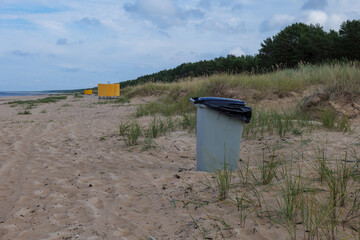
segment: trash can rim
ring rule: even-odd
[[[199,102],[200,101],[217,101],[232,102],[234,103],[246,105],[246,102],[243,101],[238,99],[223,98],[217,97],[193,97],[189,99],[195,104]]]
[[[246,105],[244,101],[236,99],[223,98],[211,97],[192,97],[194,98],[189,98],[196,107],[205,107],[211,109],[228,116],[232,118],[233,118],[244,121],[245,123],[249,123],[250,122],[252,109]]]

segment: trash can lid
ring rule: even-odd
[[[211,97],[194,97],[189,99],[192,101],[196,106],[196,104],[200,104],[204,105],[209,108],[219,112],[230,117],[238,119],[243,121],[247,123],[249,123],[251,118],[252,113],[252,109],[250,107],[246,106],[246,102],[242,101],[243,100],[225,98]]]

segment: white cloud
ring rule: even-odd
[[[31,19],[32,22],[43,28],[47,31],[54,33],[59,33],[64,34],[68,32],[66,28],[62,22],[54,20],[44,19]]]
[[[319,24],[327,31],[331,29],[337,31],[339,30],[341,24],[345,21],[352,18],[341,12],[337,13],[326,13],[322,11],[307,11],[304,16],[300,18],[304,23],[309,24]]]
[[[229,23],[225,22],[218,21],[214,20],[207,20],[196,26],[200,30],[204,30],[221,33],[230,34],[238,34],[244,31],[246,29],[245,28],[244,24],[240,23],[236,25],[230,25]]]
[[[240,56],[245,55],[243,51],[240,47],[236,47],[232,49],[229,51],[229,54],[236,56]]]
[[[306,17],[305,22],[307,24],[319,24],[323,26],[327,23],[328,17],[328,16],[325,12],[321,11],[309,11],[306,13]]]
[[[270,20],[271,24],[286,24],[294,20],[295,18],[296,17],[285,14],[277,14],[279,15],[274,15],[274,17]]]
[[[337,30],[339,29],[341,24],[348,19],[347,18],[344,14],[331,14],[328,21],[327,27],[330,29]]]
[[[260,26],[260,31],[265,32],[265,31],[269,31],[279,29],[279,30],[284,27],[292,23],[295,19],[295,18],[296,17],[285,14],[276,14],[269,19],[264,21]]]

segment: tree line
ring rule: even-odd
[[[183,78],[204,76],[224,72],[235,74],[245,72],[262,72],[271,71],[272,69],[296,67],[300,62],[315,64],[337,60],[341,61],[354,60],[360,60],[360,20],[347,20],[341,24],[339,31],[330,30],[329,32],[324,31],[320,25],[309,25],[302,23],[295,23],[285,28],[275,35],[264,40],[258,54],[254,55],[243,55],[238,57],[230,54],[226,57],[219,57],[212,60],[207,60],[191,63],[184,63],[172,69],[167,70],[163,70],[159,72],[138,77],[137,79],[121,82],[121,87],[132,86],[151,81],[172,82]]]

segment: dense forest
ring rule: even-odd
[[[264,40],[258,54],[254,55],[239,56],[229,55],[226,57],[219,57],[212,60],[189,63],[184,63],[174,68],[136,78],[138,79],[121,82],[121,87],[133,86],[142,83],[153,81],[171,82],[176,81],[182,78],[203,76],[223,72],[233,73],[250,72],[265,72],[280,68],[295,67],[300,63],[309,63],[314,64],[337,60],[345,61],[352,60],[360,60],[360,20],[349,20],[342,23],[338,32],[331,30],[327,32],[319,25],[309,25],[302,23],[295,23],[286,27],[281,31],[275,35]]]

